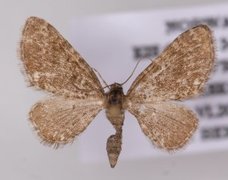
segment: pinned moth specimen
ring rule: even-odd
[[[125,109],[135,116],[143,132],[153,143],[157,147],[170,151],[178,149],[184,146],[196,130],[198,123],[197,117],[192,111],[176,102],[175,104],[174,100],[181,101],[195,96],[202,92],[212,70],[214,65],[214,61],[215,57],[212,33],[206,25],[200,25],[188,30],[180,35],[157,57],[152,62],[133,82],[126,94],[123,93],[122,84],[116,83],[109,85],[105,91],[94,71],[80,55],[61,35],[56,29],[45,20],[35,17],[29,17],[26,22],[23,31],[20,46],[20,53],[22,62],[30,85],[38,89],[44,90],[52,95],[52,96],[37,103],[33,106],[29,114],[29,118],[39,136],[43,142],[57,147],[71,142],[81,133],[82,133],[100,111],[105,108],[107,118],[117,132],[108,138],[106,147],[109,160],[111,167],[115,167],[121,150],[122,138],[122,127],[124,123]]]

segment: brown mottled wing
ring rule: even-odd
[[[137,119],[143,131],[158,147],[170,150],[181,148],[193,134],[197,127],[197,118],[191,111],[184,107],[179,105],[174,104],[169,100],[180,100],[192,97],[198,94],[203,90],[205,83],[208,79],[214,64],[214,48],[212,34],[209,28],[204,25],[200,25],[183,33],[178,37],[139,75],[133,83],[128,92],[126,98],[126,107]]]
[[[94,100],[88,99],[86,100],[72,99],[61,97],[56,97],[54,98],[50,98],[46,100],[41,101],[34,105],[29,115],[30,120],[38,134],[45,143],[58,147],[58,145],[65,144],[73,141],[75,137],[85,130],[85,129],[89,124],[95,117],[102,108],[104,102],[99,99],[92,99]]]
[[[197,127],[197,119],[193,112],[192,112],[183,106],[179,105],[169,102],[162,102],[159,100],[154,99],[153,103],[143,103],[145,104],[135,103],[136,104],[129,103],[128,106],[129,111],[136,117],[144,134],[149,137],[152,142],[158,147],[168,150],[175,150],[180,148],[184,146],[195,131]]]
[[[22,61],[29,81],[31,85],[55,94],[79,98],[81,99],[90,97],[91,98],[96,96],[103,97],[103,90],[99,81],[92,69],[85,61],[59,33],[54,27],[44,20],[36,17],[30,17],[26,22],[25,26],[23,30],[22,38],[20,46],[20,52]]]
[[[103,107],[104,92],[98,79],[90,66],[85,61],[72,47],[57,31],[56,29],[44,20],[36,17],[30,17],[26,22],[23,32],[20,48],[21,58],[29,81],[32,86],[45,90],[52,93],[57,97],[42,101],[34,105],[30,113],[30,119],[42,140],[47,143],[58,146],[60,144],[65,144],[71,141],[86,128],[96,115]]]
[[[128,91],[127,95],[129,99],[135,100],[140,99],[145,101],[149,101],[155,97],[158,97],[163,100],[178,100],[187,99],[194,96],[198,94],[203,90],[205,83],[208,79],[213,67],[215,55],[212,34],[209,28],[205,25],[199,25],[183,33],[178,37],[146,68],[136,79],[133,83]]]

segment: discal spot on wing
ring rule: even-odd
[[[209,77],[214,65],[214,58],[215,58],[213,41],[212,34],[210,30],[206,25],[200,25],[185,32],[178,37],[144,70],[137,78],[133,83],[129,90],[128,89],[127,97],[133,101],[151,101],[155,97],[159,98],[163,100],[176,100],[187,99],[194,96],[198,95],[203,89],[205,84]]]
[[[68,99],[60,97],[56,97],[39,102],[34,105],[29,115],[31,121],[34,127],[38,134],[45,143],[52,145],[57,146],[61,144],[65,144],[73,141],[75,137],[85,130],[85,129],[95,117],[102,108],[103,107],[103,103],[101,99],[93,100],[86,100]]]
[[[184,146],[195,131],[198,123],[195,114],[191,111],[184,107],[173,103],[157,101],[156,100],[152,103],[134,104],[129,104],[127,109],[136,117],[145,135],[149,137],[156,146],[168,150],[175,150],[180,148]]]
[[[23,32],[22,37],[20,49],[21,57],[25,70],[28,76],[28,79],[32,86],[45,90],[49,92],[70,97],[75,97],[78,99],[85,99],[89,96],[91,98],[95,96],[103,97],[103,90],[99,81],[92,69],[79,54],[72,47],[58,32],[54,27],[44,20],[36,17],[30,17],[26,22]]]

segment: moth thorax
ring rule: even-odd
[[[114,127],[118,132],[120,131],[123,124],[124,116],[124,112],[123,105],[124,97],[123,90],[120,84],[115,83],[110,86],[110,90],[106,95],[106,115],[108,119]]]
[[[112,84],[110,90],[107,94],[107,102],[109,106],[116,105],[122,105],[124,95],[123,93],[123,89],[121,85],[117,83],[113,83],[115,84]]]

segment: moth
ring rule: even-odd
[[[38,89],[44,90],[50,94],[50,97],[36,103],[32,108],[29,114],[29,119],[42,141],[50,145],[57,147],[72,142],[81,133],[82,133],[100,111],[105,108],[107,118],[114,127],[116,132],[108,138],[106,147],[109,160],[111,167],[115,167],[121,150],[122,138],[122,127],[124,123],[124,118],[125,110],[128,110],[137,120],[143,132],[152,142],[155,146],[168,151],[172,151],[181,148],[186,144],[197,128],[198,122],[196,115],[191,110],[173,100],[180,101],[194,97],[202,92],[213,68],[215,56],[212,34],[211,30],[205,25],[199,25],[186,31],[180,35],[157,57],[152,62],[133,82],[126,94],[124,94],[122,84],[116,83],[109,85],[105,91],[94,71],[74,48],[61,35],[55,28],[46,21],[37,17],[29,17],[26,22],[22,33],[22,37],[20,45],[20,54],[22,63],[30,85]]]

